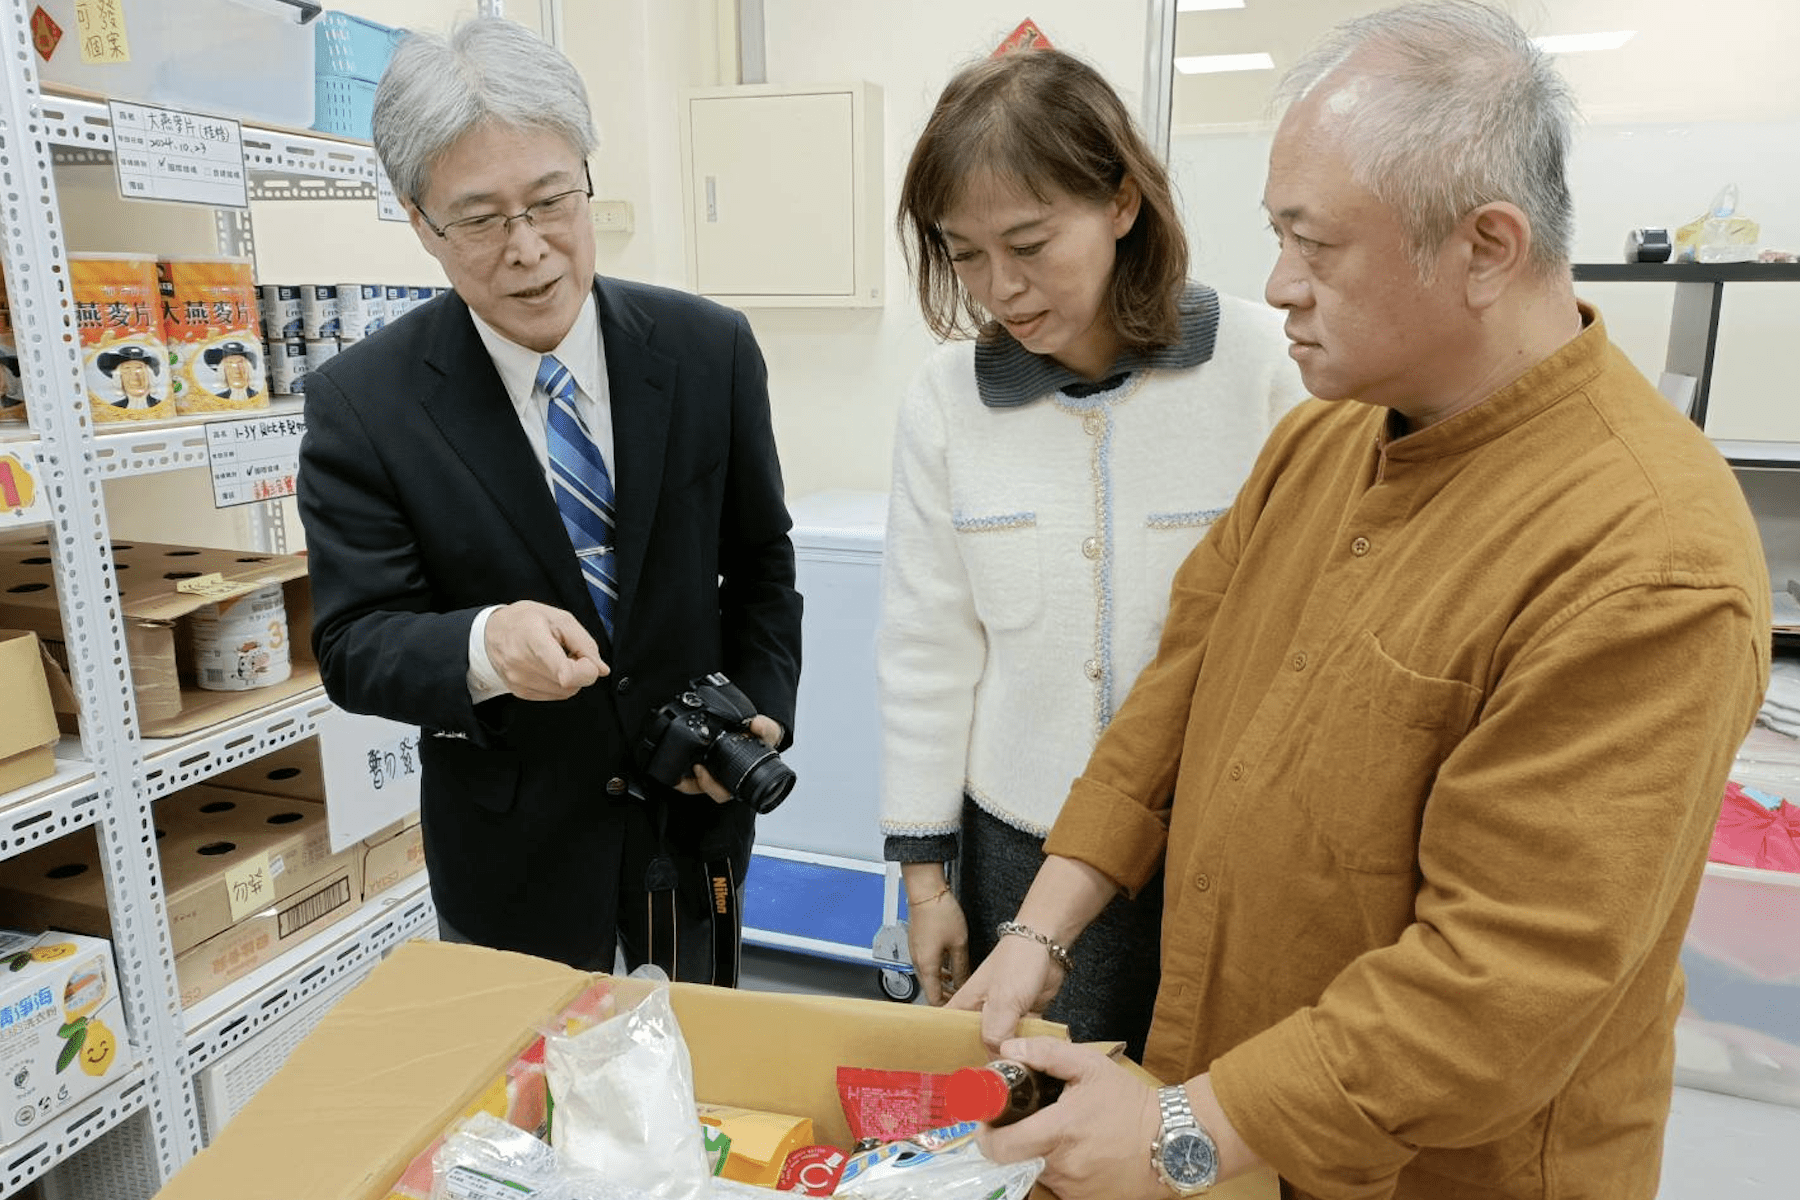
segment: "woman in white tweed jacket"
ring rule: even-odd
[[[940,338],[977,337],[943,346],[921,370],[899,414],[877,658],[883,728],[882,826],[888,859],[903,863],[912,956],[928,999],[940,1004],[994,944],[996,923],[1012,917],[1042,859],[1041,842],[1092,747],[1157,644],[1175,569],[1233,497],[1276,419],[1304,395],[1276,312],[1186,281],[1187,245],[1165,173],[1106,81],[1075,57],[1048,50],[1017,52],[964,69],[948,84],[908,164],[898,219],[927,323]],[[1074,969],[1048,1016],[1068,1023],[1076,1039],[1120,1039],[1140,1053],[1156,990],[1161,881],[1133,900],[1118,899],[1073,948]]]

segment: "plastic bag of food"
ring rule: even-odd
[[[1738,192],[1735,184],[1726,184],[1715,196],[1707,211],[1676,230],[1675,260],[1679,262],[1722,263],[1752,261],[1757,258],[1760,239],[1760,226],[1758,222],[1738,214]]]

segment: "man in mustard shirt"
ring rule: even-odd
[[[1598,313],[1572,294],[1566,162],[1574,110],[1569,88],[1508,16],[1461,0],[1394,9],[1346,23],[1290,75],[1263,199],[1281,251],[1267,284],[1312,395],[1275,431],[1235,504],[1179,571],[1161,647],[1096,749],[1045,845],[1051,856],[994,953],[954,1000],[984,1010],[983,1034],[998,1044],[1062,985],[1064,950],[1109,897],[1167,871],[1161,982],[1145,1065],[1172,1086],[1151,1090],[1090,1049],[1006,1040],[1003,1051],[1072,1081],[1057,1105],[986,1138],[996,1159],[1048,1156],[1047,1180],[1062,1198],[1193,1195],[1264,1161],[1294,1196],[1515,1199],[1560,1196],[1654,1197],[1671,1090],[1674,1024],[1683,999],[1678,957],[1729,765],[1759,705],[1769,666],[1770,590],[1756,529],[1726,463],[1611,344]]]

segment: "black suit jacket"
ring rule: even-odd
[[[800,656],[800,604],[761,354],[742,315],[685,293],[602,278],[594,286],[610,390],[615,449],[616,553],[621,587],[612,641],[604,635],[547,483],[463,301],[453,293],[434,300],[309,374],[297,496],[308,539],[315,616],[313,643],[328,694],[340,707],[422,726],[424,840],[435,903],[446,922],[475,941],[580,963],[610,960],[617,902],[642,887],[644,802],[621,792],[633,775],[633,746],[648,715],[696,675],[721,669],[792,736]],[[509,696],[473,705],[466,684],[468,632],[480,609],[529,598],[574,612],[599,642],[612,674],[565,702],[527,702]],[[695,855],[709,838],[747,863],[752,824],[748,805],[689,798],[646,783],[642,788],[670,806],[670,837],[677,851]]]

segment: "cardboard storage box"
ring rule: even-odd
[[[179,736],[319,686],[319,674],[310,650],[311,604],[304,557],[120,541],[112,546],[141,734],[150,737]],[[283,585],[291,674],[281,683],[245,691],[211,691],[197,687],[188,621],[198,610],[218,602],[221,596],[181,590],[181,585],[217,575],[222,585],[250,590],[273,582]],[[66,664],[62,615],[58,609],[50,556],[42,544],[0,544],[0,626],[31,630]]]
[[[367,899],[395,886],[403,880],[423,870],[425,866],[421,828],[416,813],[411,819],[388,827],[359,844],[363,854],[363,897]]]
[[[157,1194],[163,1200],[382,1200],[408,1163],[498,1078],[544,1023],[588,987],[590,977],[558,963],[473,946],[414,941],[400,947],[331,1011],[233,1120]],[[698,1100],[810,1116],[821,1141],[850,1145],[834,1081],[839,1064],[942,1072],[987,1060],[977,1014],[890,1003],[676,984],[673,1004],[692,1056]],[[1221,1200],[1273,1200],[1277,1188],[1266,1173],[1214,1190]],[[644,995],[648,986],[633,980],[614,981],[622,1003]]]
[[[30,934],[0,931],[0,1101],[0,1147],[30,1135],[40,1124],[119,1077],[136,1058],[129,1045],[110,944],[104,940],[63,933]]]
[[[295,742],[213,777],[217,785],[250,792],[260,792],[307,802],[323,803],[327,801],[318,737]],[[360,850],[363,855],[363,899],[369,899],[425,868],[419,815],[416,810],[404,820],[390,824],[361,841]]]
[[[1800,1107],[1800,874],[1708,863],[1681,954],[1687,978],[1686,1004],[1677,1028],[1677,1080],[1682,1084]]]
[[[320,803],[326,801],[324,775],[318,738],[314,736],[282,746],[266,754],[213,776],[211,782],[217,786]]]
[[[279,954],[283,949],[354,910],[361,901],[362,847],[331,855],[324,809],[316,805],[197,785],[162,798],[154,812],[171,939],[184,1004],[190,1004]],[[0,904],[12,920],[100,935],[111,933],[97,843],[92,836],[78,834],[33,849],[0,864]]]
[[[0,714],[0,785],[0,795],[51,776],[55,770],[54,747],[60,739],[37,636],[29,631],[0,629]]]

